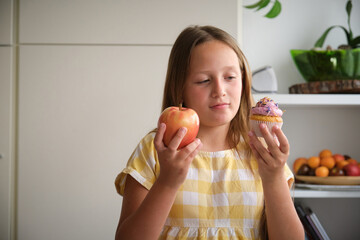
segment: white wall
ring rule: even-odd
[[[253,70],[269,64],[274,68],[278,81],[279,93],[288,93],[288,88],[292,85],[305,82],[294,64],[290,54],[290,49],[311,49],[317,40],[327,28],[333,25],[341,25],[347,28],[347,15],[345,9],[346,0],[282,0],[282,13],[276,19],[269,19],[262,17],[270,9],[265,9],[255,13],[254,11],[245,9],[243,11],[243,49]],[[330,45],[334,48],[341,44],[345,43],[346,39],[343,30],[337,28],[331,31],[326,40],[324,46]],[[355,37],[360,35],[360,1],[353,1],[353,7],[351,19],[351,25]],[[244,0],[244,5],[253,1]]]

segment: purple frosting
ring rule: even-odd
[[[251,109],[251,114],[255,115],[259,115],[270,116],[280,117],[283,115],[283,111],[282,110],[278,108],[278,104],[276,103],[271,99],[267,97],[263,97],[259,102],[257,102],[256,106]]]

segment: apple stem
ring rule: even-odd
[[[182,103],[180,103],[179,106],[179,110],[182,111]]]

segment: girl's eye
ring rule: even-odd
[[[206,83],[210,81],[209,79],[205,79],[207,80],[202,80],[195,83],[200,84]]]
[[[226,78],[226,79],[231,80],[236,79],[236,77],[234,76],[229,76],[227,77]]]

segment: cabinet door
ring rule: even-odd
[[[19,91],[19,142],[18,165],[18,239],[113,239],[119,216],[122,197],[117,194],[113,183],[117,174],[125,167],[128,159],[140,139],[156,126],[161,109],[162,93],[170,47],[165,46],[144,47],[102,46],[20,46]]]
[[[120,44],[172,44],[181,30],[190,24],[209,25],[215,25],[226,30],[236,37],[237,31],[237,0],[229,0],[225,1],[219,0],[185,0],[181,1],[167,0],[136,0],[132,1],[124,0],[79,0],[75,1],[41,0],[34,1],[20,0],[20,43],[75,43]]]
[[[13,1],[11,0],[0,0],[0,45],[10,45],[12,42],[12,19],[13,5]]]
[[[11,189],[12,184],[11,180],[12,174],[12,165],[11,142],[12,138],[10,136],[11,130],[13,126],[11,121],[12,119],[12,81],[11,66],[12,60],[11,55],[12,51],[12,47],[0,47],[0,239],[10,239],[10,229],[11,217],[10,217],[12,206],[12,187]]]

